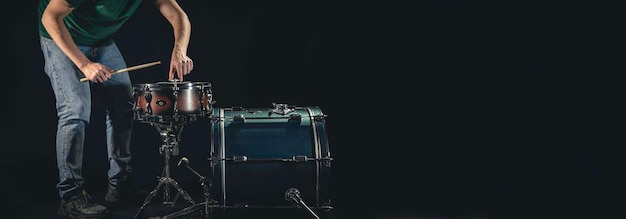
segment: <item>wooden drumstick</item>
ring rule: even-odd
[[[123,72],[135,70],[144,68],[159,64],[162,62],[160,61],[155,61],[157,62],[153,62],[139,65],[130,67],[117,70],[111,73],[112,75],[115,74],[121,73]],[[82,82],[89,81],[87,78],[81,78],[80,81]]]

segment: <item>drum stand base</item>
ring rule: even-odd
[[[155,127],[159,130],[164,143],[160,149],[161,154],[164,156],[164,161],[163,176],[159,178],[158,183],[154,189],[146,198],[134,218],[142,216],[144,208],[149,204],[162,187],[164,190],[164,197],[163,204],[164,206],[173,207],[180,194],[188,202],[195,205],[195,203],[188,193],[184,191],[174,179],[170,177],[170,158],[172,154],[177,155],[178,153],[178,138],[177,138],[182,130],[182,124],[180,128],[177,126],[170,126],[164,129],[159,123]],[[178,192],[173,202],[170,199],[170,186],[173,186]],[[175,131],[178,135],[170,134]],[[172,130],[173,127],[178,130]]]
[[[203,186],[203,190],[205,201],[200,203],[193,204],[189,206],[171,214],[164,216],[158,218],[162,219],[174,218],[191,214],[200,211],[203,218],[209,218],[211,213],[211,209],[216,202],[217,201],[211,200],[210,190],[212,183],[210,179],[203,176],[193,169],[188,165],[189,160],[183,157],[179,163],[179,165],[182,164],[186,165],[187,168],[197,176],[200,178],[201,185]]]
[[[182,216],[186,216],[199,211],[201,214],[202,218],[209,218],[211,213],[210,207],[208,202],[200,202],[202,203],[197,203],[180,210],[171,214],[163,216],[157,217],[160,219],[170,219],[177,218]]]

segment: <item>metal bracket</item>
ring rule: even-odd
[[[238,115],[234,115],[233,118],[233,122],[238,123],[245,123],[245,119],[246,120],[244,115],[242,114],[236,114]]]
[[[282,104],[272,103],[275,108],[270,112],[279,114],[284,115],[285,115],[293,111],[292,107],[291,109],[287,104]]]

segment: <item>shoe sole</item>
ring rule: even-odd
[[[74,219],[98,219],[106,217],[106,216],[108,212],[102,214],[94,215],[88,215],[80,214],[72,212],[67,212],[61,209],[60,208],[57,212],[58,215],[69,218]]]

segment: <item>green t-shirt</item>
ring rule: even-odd
[[[64,22],[77,45],[86,46],[100,46],[107,45],[113,42],[113,36],[119,29],[131,16],[141,4],[142,0],[66,0],[74,9],[64,20]],[[41,23],[41,17],[50,0],[41,0],[38,7],[39,25],[39,34],[44,37],[50,38],[50,36]]]

